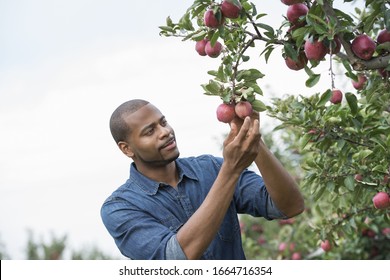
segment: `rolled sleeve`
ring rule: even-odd
[[[245,170],[240,177],[239,181],[236,188],[235,197],[235,201],[238,212],[244,214],[248,214],[257,217],[263,217],[268,220],[277,219],[282,219],[287,218],[285,214],[280,211],[275,204],[269,194],[266,188],[262,177],[254,172],[249,170]]]
[[[178,241],[177,240],[176,235],[174,235],[168,240],[166,248],[166,259],[171,260],[187,260],[187,258],[182,249]]]

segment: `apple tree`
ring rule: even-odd
[[[236,115],[242,117],[254,110],[266,113],[274,119],[277,125],[269,134],[269,144],[276,139],[283,139],[283,152],[279,152],[279,157],[297,177],[306,199],[307,210],[296,218],[264,225],[249,218],[243,219],[243,235],[247,253],[250,258],[348,258],[352,259],[365,258],[390,259],[390,200],[389,196],[390,178],[390,4],[388,0],[353,1],[311,0],[282,0],[274,5],[286,5],[286,14],[280,20],[279,26],[273,26],[265,20],[267,11],[258,12],[261,2],[257,3],[246,0],[195,0],[176,23],[169,16],[164,26],[160,26],[162,36],[178,37],[185,41],[194,42],[194,54],[221,60],[217,69],[207,70],[211,80],[201,85],[204,94],[220,98],[223,108],[218,107],[217,119],[227,123]],[[260,56],[267,62],[274,55],[283,57],[286,65],[279,65],[285,76],[291,71],[301,71],[307,77],[304,86],[310,89],[316,86],[324,73],[316,71],[321,64],[329,63],[330,84],[320,92],[312,92],[308,97],[299,94],[273,99],[272,105],[266,105],[262,100],[263,91],[261,81],[264,75],[257,67],[248,67],[249,63]],[[335,69],[344,72],[337,79],[353,84],[353,91],[336,87]],[[343,4],[354,9],[346,9]]]

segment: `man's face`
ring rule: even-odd
[[[151,104],[147,104],[139,109],[135,112],[126,116],[125,119],[131,130],[131,132],[126,142],[131,150],[132,154],[131,156],[137,166],[141,166],[156,167],[165,165],[177,159],[179,155],[179,151],[177,147],[174,132],[173,130],[159,110]]]

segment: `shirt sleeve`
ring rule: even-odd
[[[273,201],[266,188],[263,180],[261,176],[252,171],[248,170],[244,170],[244,171],[241,175],[237,185],[234,197],[238,213],[244,213],[249,214],[256,217],[263,217],[269,220],[276,219],[283,219],[288,217],[279,210]]]
[[[169,240],[166,247],[166,259],[171,260],[187,260],[187,258],[182,249],[180,245],[177,240],[176,235],[173,235]]]
[[[104,203],[101,209],[101,218],[108,231],[114,239],[118,248],[123,255],[131,259],[153,259],[160,260],[168,258],[182,258],[184,254],[181,250],[176,238],[172,239],[176,233],[174,227],[168,227],[149,214],[138,209],[133,206],[128,202],[120,198],[111,198]]]

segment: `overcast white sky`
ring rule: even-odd
[[[117,148],[108,130],[108,120],[113,110],[123,102],[133,98],[143,98],[149,100],[160,108],[176,131],[177,139],[182,157],[207,153],[219,155],[222,136],[227,130],[227,126],[216,121],[215,110],[220,101],[217,97],[204,96],[200,84],[208,82],[209,77],[206,72],[217,67],[220,60],[197,56],[192,42],[182,42],[178,39],[160,37],[158,26],[163,25],[168,14],[176,21],[194,1],[69,0],[0,0],[0,9],[0,239],[12,259],[23,259],[26,255],[27,229],[31,229],[37,238],[50,239],[50,233],[60,236],[67,233],[70,247],[75,250],[94,245],[113,256],[120,256],[112,240],[101,222],[99,213],[101,204],[110,193],[127,179],[130,161]],[[305,73],[288,70],[280,56],[280,50],[276,50],[269,66],[255,54],[251,63],[267,75],[261,85],[265,92],[264,102],[274,95],[324,91],[330,86],[325,61],[317,71],[324,73],[320,84],[311,90],[304,89]],[[277,28],[287,7],[279,1],[257,1],[259,12],[271,14],[267,18]]]

